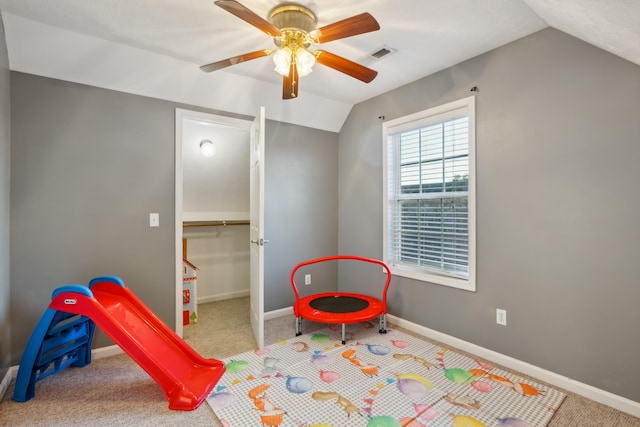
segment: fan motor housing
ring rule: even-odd
[[[269,22],[277,28],[281,30],[296,30],[308,33],[314,30],[317,23],[317,19],[314,13],[307,8],[301,5],[292,3],[276,6],[269,14]]]

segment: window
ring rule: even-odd
[[[475,291],[475,97],[464,99],[383,123],[384,216],[384,260],[390,267],[393,274],[438,284]]]

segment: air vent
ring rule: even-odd
[[[371,56],[377,59],[378,59],[392,52],[386,48],[381,48],[381,49],[371,54]]]
[[[371,66],[382,59],[395,54],[397,50],[386,45],[383,45],[360,59],[358,62],[363,65],[367,66]]]
[[[388,55],[396,52],[397,50],[385,45],[385,46],[382,47],[376,50],[369,55],[373,60],[378,60]]]

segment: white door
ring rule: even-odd
[[[264,347],[264,245],[267,241],[264,238],[264,160],[265,138],[265,107],[260,107],[259,113],[256,117],[251,128],[250,171],[250,265],[251,272],[250,277],[250,320],[258,348]]]

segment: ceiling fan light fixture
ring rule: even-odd
[[[296,52],[296,64],[299,78],[305,76],[312,72],[312,68],[315,63],[315,56],[304,48],[299,48]]]
[[[292,99],[297,97],[298,87],[298,77],[310,74],[315,62],[357,79],[365,83],[371,82],[378,73],[374,70],[329,52],[317,49],[307,50],[313,46],[379,30],[380,25],[371,14],[365,12],[318,28],[316,15],[308,8],[299,4],[291,3],[287,0],[273,8],[269,13],[266,20],[236,0],[216,0],[214,4],[272,37],[277,50],[262,49],[208,64],[200,67],[203,72],[210,72],[247,61],[272,55],[276,72],[283,76],[282,99]]]
[[[291,49],[286,46],[279,49],[273,56],[273,61],[275,66],[274,70],[278,73],[284,76],[288,76],[292,59],[292,53]]]

